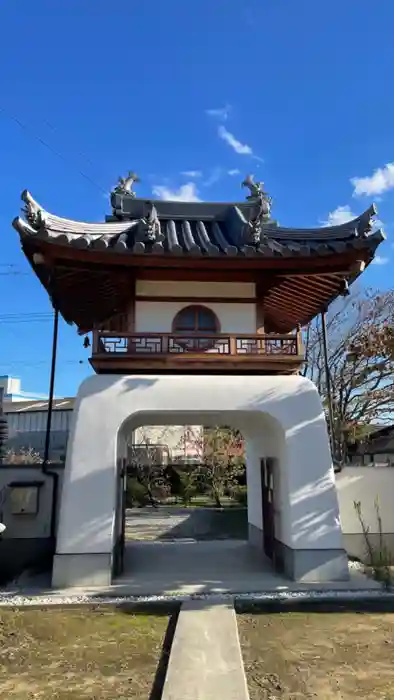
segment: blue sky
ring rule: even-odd
[[[111,211],[106,193],[128,169],[135,169],[143,180],[137,189],[140,196],[179,197],[221,200],[244,198],[239,182],[251,171],[264,182],[274,201],[273,215],[284,225],[310,226],[360,213],[375,200],[388,238],[379,251],[378,261],[364,275],[365,284],[383,287],[392,285],[394,210],[394,95],[391,85],[394,68],[394,3],[390,0],[332,0],[328,2],[313,0],[154,0],[112,4],[105,0],[3,0],[0,7],[2,76],[0,99],[1,194],[0,315],[0,374],[10,373],[21,377],[24,391],[46,392],[50,359],[51,325],[48,319],[22,322],[20,314],[50,312],[48,299],[25,261],[10,221],[20,210],[20,192],[26,187],[44,207],[62,216],[98,221]],[[89,369],[86,352],[75,330],[61,323],[56,395],[72,395]],[[3,314],[18,314],[15,322],[2,318]]]

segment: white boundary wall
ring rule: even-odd
[[[378,498],[383,524],[384,533],[394,533],[394,468],[380,467],[361,467],[345,467],[343,471],[336,476],[336,480],[342,527],[344,535],[361,534],[362,530],[354,506],[354,501],[360,501],[363,516],[372,533],[377,533],[378,531],[374,501]]]

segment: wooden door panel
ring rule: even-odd
[[[261,476],[262,498],[263,522],[263,545],[266,556],[273,560],[274,556],[275,529],[274,496],[274,459],[270,458],[265,458],[261,460]]]

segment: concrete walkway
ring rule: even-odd
[[[173,642],[162,696],[162,700],[249,700],[247,685],[241,653],[235,612],[232,604],[211,604],[206,601],[193,601],[182,605],[177,624]]]
[[[172,595],[242,593],[270,591],[292,591],[297,590],[312,591],[317,588],[321,590],[361,590],[379,589],[380,585],[356,571],[350,571],[350,581],[321,584],[309,584],[292,581],[274,572],[270,563],[245,542],[236,540],[227,540],[216,542],[168,542],[164,543],[148,542],[128,542],[125,551],[125,569],[123,574],[114,581],[111,590],[114,595]]]

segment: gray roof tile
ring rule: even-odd
[[[381,230],[371,232],[373,216],[377,213],[373,205],[360,216],[351,221],[338,226],[306,229],[294,229],[281,227],[272,222],[263,225],[263,234],[259,245],[248,244],[244,237],[244,229],[250,207],[249,202],[235,203],[173,202],[157,201],[153,203],[159,222],[152,241],[147,234],[146,210],[150,203],[146,200],[129,198],[124,195],[117,195],[121,220],[111,217],[104,223],[88,223],[74,221],[49,214],[26,191],[21,195],[26,207],[26,220],[19,217],[12,222],[22,239],[45,240],[55,245],[68,246],[83,249],[140,255],[161,255],[203,257],[289,257],[313,255],[322,256],[343,253],[352,250],[368,249],[372,255],[385,236]]]

